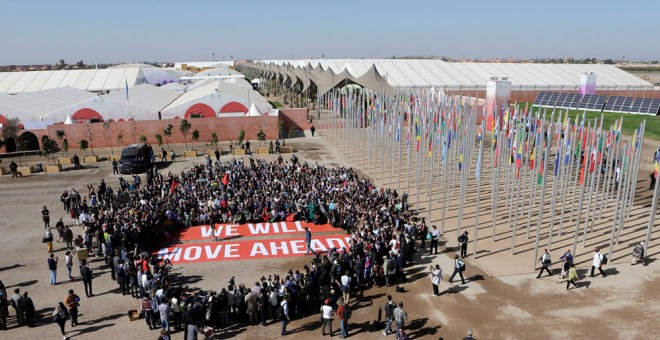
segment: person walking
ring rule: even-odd
[[[94,296],[92,289],[92,277],[93,279],[92,271],[88,266],[87,261],[83,259],[80,266],[80,271],[87,299]]]
[[[216,159],[216,162],[219,162],[221,154],[218,148],[216,146],[215,152],[214,150],[214,155]]]
[[[570,290],[569,289],[570,284],[574,284],[572,285],[576,288],[578,288],[578,287],[575,282],[576,281],[578,277],[577,275],[577,271],[574,265],[572,264],[571,263],[570,268],[568,271],[568,275],[566,287],[566,290]]]
[[[311,244],[312,236],[310,231],[308,227],[305,227],[305,240],[307,249],[306,251],[306,255],[313,254],[315,254],[315,251],[312,249]]]
[[[74,290],[69,290],[64,302],[68,309],[68,311],[71,317],[71,327],[74,327],[78,325],[78,310],[80,298],[74,293]]]
[[[544,252],[537,262],[541,262],[542,266],[537,278],[540,278],[544,270],[548,271],[548,276],[552,276],[552,274],[549,268],[551,264],[551,257],[547,249],[544,249]]]
[[[289,333],[286,329],[287,326],[290,321],[289,304],[290,297],[286,296],[281,303],[282,313],[281,335],[283,336],[288,334]]]
[[[562,260],[562,269],[560,274],[558,283],[562,283],[565,278],[567,278],[568,272],[572,264],[570,263],[568,258],[566,257],[565,256]]]
[[[70,230],[68,226],[65,226],[64,235],[64,240],[66,244],[67,249],[71,250],[74,249],[73,242],[73,234],[72,230]]]
[[[437,250],[440,233],[437,229],[435,225],[432,225],[430,232],[431,236],[430,243],[429,251],[429,255],[432,255],[435,250],[435,255],[439,251]],[[425,235],[421,236],[425,238]]]
[[[332,338],[333,334],[332,327],[332,316],[334,312],[334,308],[330,305],[330,301],[331,300],[327,299],[324,301],[324,305],[320,308],[320,311],[322,315],[322,335],[325,336],[326,334],[326,326],[330,327],[329,328],[329,334]]]
[[[392,334],[391,325],[394,319],[393,311],[397,307],[396,303],[392,301],[392,297],[391,295],[387,295],[387,301],[384,307],[385,312],[386,326],[385,330],[384,330],[382,334],[386,336]]]
[[[61,333],[63,337],[63,339],[67,339],[66,335],[65,326],[66,321],[70,316],[69,311],[68,313],[67,309],[62,302],[59,302],[54,311],[52,315],[53,319],[58,325],[60,328]]]
[[[337,314],[340,321],[340,333],[342,338],[347,338],[349,331],[348,325],[348,321],[350,317],[350,307],[348,304],[344,303],[343,299],[339,298],[338,303]]]
[[[396,324],[397,329],[396,333],[397,335],[397,339],[400,339],[400,330],[403,330],[404,325],[405,321],[408,317],[407,313],[406,312],[403,308],[403,303],[399,301],[398,307],[394,309],[393,314],[394,320]]]
[[[59,258],[54,256],[55,255],[51,253],[47,261],[49,270],[50,272],[50,284],[55,286],[56,282],[57,270],[57,265]]]
[[[312,125],[310,129],[312,136],[313,138],[315,134],[315,132],[316,130],[314,126]]]
[[[600,249],[599,248],[595,248],[594,256],[593,259],[593,263],[591,269],[590,277],[594,277],[594,273],[596,268],[598,269],[603,278],[607,276],[602,269],[603,262],[604,256],[600,253]]]
[[[452,274],[449,279],[449,282],[452,283],[454,277],[457,273],[460,277],[463,285],[464,283],[465,285],[465,280],[462,272],[465,271],[465,263],[461,260],[460,260],[458,255],[455,255],[454,262],[454,270]]]
[[[458,242],[460,246],[460,252],[461,258],[465,258],[467,255],[468,232],[469,231],[465,231],[463,234],[458,237]]]
[[[634,265],[640,262],[644,263],[644,254],[645,250],[644,245],[645,243],[646,242],[642,241],[636,245],[633,249],[633,256],[632,260],[631,265]]]
[[[569,264],[573,264],[574,258],[572,254],[570,249],[567,249],[565,253],[559,258],[562,259],[566,258],[569,263]]]
[[[437,265],[436,263],[435,268],[431,265],[430,267],[430,271],[431,279],[433,290],[433,294],[434,296],[438,296],[440,295],[438,287],[441,282],[442,278],[442,270],[438,264]]]
[[[18,165],[12,160],[9,166],[11,174],[12,174],[12,178],[18,178],[20,174],[21,179],[23,177],[22,172],[18,172]]]
[[[47,252],[49,253],[53,253],[53,235],[49,228],[47,228],[45,233],[43,241],[47,244]]]

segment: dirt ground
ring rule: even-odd
[[[631,247],[645,232],[650,200],[647,182],[641,181],[636,203],[612,260],[606,267],[607,277],[583,278],[578,288],[567,292],[554,276],[537,279],[532,267],[531,240],[519,234],[520,246],[514,256],[508,251],[510,234],[506,219],[496,215],[496,236],[490,239],[492,219],[486,209],[491,204],[482,202],[478,259],[467,262],[466,284],[447,282],[456,248],[457,213],[455,205],[450,206],[446,218],[445,240],[441,243],[440,254],[431,256],[421,250],[417,252],[416,264],[406,269],[409,280],[403,293],[396,293],[393,287],[373,288],[358,296],[354,303],[349,337],[359,339],[385,338],[380,331],[375,331],[371,325],[390,293],[396,301],[402,301],[409,316],[405,326],[412,338],[437,339],[460,339],[472,328],[477,339],[543,339],[574,338],[627,339],[652,337],[660,331],[660,299],[658,294],[660,271],[655,259],[660,251],[656,237],[652,238],[650,256],[645,265],[630,266]],[[61,259],[57,285],[50,287],[46,247],[41,242],[44,231],[40,215],[41,207],[46,204],[51,212],[52,225],[62,216],[68,225],[71,221],[64,212],[59,197],[63,190],[75,187],[83,194],[86,183],[97,184],[102,177],[109,185],[118,186],[118,176],[113,176],[109,162],[101,162],[81,170],[46,175],[42,173],[15,180],[7,175],[0,177],[0,277],[10,293],[17,287],[29,292],[40,317],[36,328],[16,327],[13,311],[10,307],[10,330],[0,333],[2,339],[56,338],[60,336],[58,326],[49,320],[56,302],[63,300],[68,290],[73,289],[84,296],[82,282],[66,280],[63,243],[55,243],[56,256]],[[91,265],[96,275],[93,283],[96,296],[90,299],[82,297],[80,312],[80,325],[72,329],[67,325],[68,336],[74,339],[110,338],[157,339],[158,332],[149,330],[143,320],[130,322],[126,312],[139,306],[138,300],[117,294],[117,286],[101,260],[93,259]],[[173,273],[183,275],[190,290],[216,290],[225,286],[231,277],[249,286],[261,276],[275,273],[282,274],[289,269],[300,269],[310,258],[302,256],[295,258],[196,263],[176,265]],[[313,137],[308,136],[290,141],[303,161],[356,167],[363,174],[368,172],[378,185],[389,185],[403,189],[407,186],[391,176],[389,167],[383,165],[380,172],[365,166],[364,146],[351,151],[338,146],[337,136],[328,135]],[[577,265],[583,277],[590,265],[591,248],[605,242],[611,209],[604,209],[585,248],[578,247]],[[280,324],[271,324],[267,326],[231,327],[216,334],[214,338],[279,338]],[[321,337],[319,315],[314,315],[290,322],[288,329],[293,333],[286,338],[305,339]],[[430,212],[425,210],[430,199],[423,184],[418,198],[414,189],[410,191],[410,201],[428,214],[432,224],[439,224],[441,207],[435,195]],[[440,264],[444,271],[441,296],[433,298],[428,270],[430,264]],[[473,230],[476,195],[471,188],[461,227]],[[572,238],[568,233],[555,239],[551,252],[555,261]],[[199,157],[195,159],[180,159],[162,171],[178,171],[204,160]],[[415,186],[417,180],[412,171],[401,175]],[[173,333],[173,339],[183,339],[183,333]],[[96,150],[97,154],[108,154],[109,150]],[[274,160],[277,156],[254,156]],[[74,227],[74,233],[82,233],[80,227]],[[0,165],[5,166],[10,161],[6,159]],[[231,156],[222,156],[224,162]],[[337,320],[333,326],[339,330]]]

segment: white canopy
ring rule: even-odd
[[[263,115],[256,106],[254,102],[253,101],[248,112],[246,116],[253,117],[259,117],[263,116]]]

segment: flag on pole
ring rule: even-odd
[[[654,165],[654,177],[657,181],[659,179],[658,177],[660,173],[660,151],[657,151],[655,156]],[[660,184],[656,184],[656,185],[660,185]]]
[[[129,91],[128,86],[127,79],[125,79],[125,91],[127,102],[129,99]]]
[[[400,124],[401,126],[400,118],[398,122],[397,121],[396,137],[396,141],[399,141],[400,139]]]

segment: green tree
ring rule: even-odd
[[[213,132],[211,135],[211,142],[210,140],[211,145],[216,146],[218,145],[218,138],[217,133]]]
[[[65,139],[63,139],[62,144],[62,148],[68,157],[68,153],[69,145],[68,141],[65,137]]]
[[[18,137],[19,127],[20,122],[18,118],[10,118],[3,126],[2,136],[6,145],[9,139],[14,139],[17,151],[23,151],[19,147],[19,143],[23,141]],[[20,153],[19,156],[19,164],[22,165],[21,160]],[[24,142],[22,145],[24,146]]]
[[[118,133],[116,138],[117,138],[118,145],[121,146],[123,143],[123,133],[119,132],[121,133]]]
[[[58,62],[57,68],[60,69],[64,69],[66,68],[66,64],[64,59],[60,59]]]
[[[79,68],[85,68],[85,64],[84,64],[83,60],[79,60],[81,61],[76,62],[76,66]]]
[[[145,135],[141,135],[139,139],[141,143],[146,143],[147,141],[147,137]]]
[[[278,139],[283,137],[285,129],[284,123],[282,120],[278,120],[277,124],[278,134]]]
[[[192,132],[191,136],[192,140],[196,143],[197,143],[200,137],[200,132],[196,129]]]
[[[155,137],[157,141],[158,146],[162,146],[163,142],[163,139],[161,134],[156,134]]]
[[[179,129],[184,138],[185,146],[186,150],[188,150],[187,147],[187,136],[191,127],[191,124],[185,119],[183,119],[180,124]]]
[[[57,150],[57,143],[53,140],[51,139],[47,136],[43,136],[42,139],[42,152],[44,156],[48,159],[49,154],[53,154],[53,163],[55,162],[54,155],[54,154]]]
[[[238,142],[238,144],[242,144],[245,137],[245,130],[243,129],[241,129],[239,133]]]
[[[57,130],[56,132],[56,136],[60,141],[60,145],[63,145],[63,141],[66,135],[64,130]]]
[[[92,123],[91,122],[87,124],[87,135],[89,139],[89,147],[92,153],[92,155],[95,155],[93,148],[93,144],[92,146],[94,134],[93,133]]]
[[[89,144],[87,140],[83,139],[79,141],[79,146],[82,151],[86,153],[86,151],[89,146]]]
[[[260,130],[256,135],[258,140],[262,143],[266,140],[266,134],[262,131],[264,130]]]
[[[614,64],[614,61],[611,59],[605,59],[604,62],[604,64],[610,65]]]
[[[166,143],[168,147],[168,149],[170,148],[169,143],[169,137],[170,137],[172,133],[173,126],[172,124],[168,124],[168,126],[163,130],[163,134],[164,134],[166,139]]]

